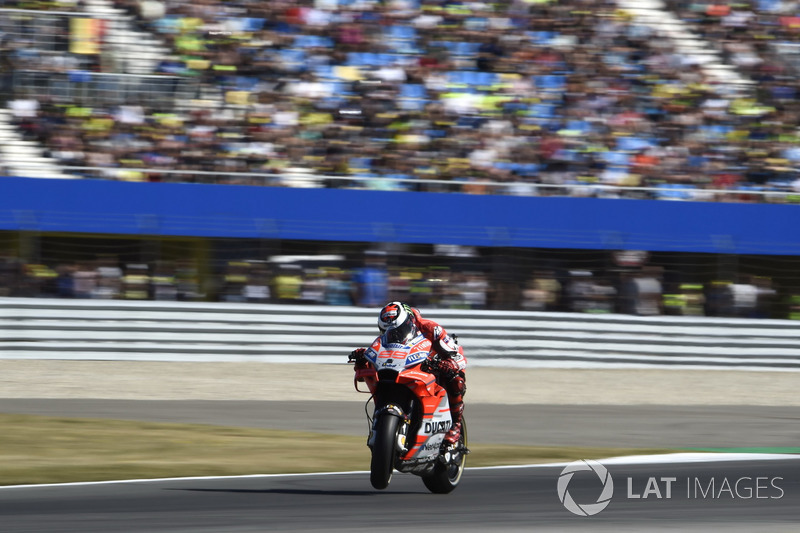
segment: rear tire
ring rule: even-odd
[[[396,416],[389,414],[384,414],[377,420],[375,428],[375,436],[372,448],[372,454],[370,476],[370,482],[375,489],[381,490],[386,488],[391,480],[396,456],[396,450],[397,436],[400,419]]]
[[[466,454],[459,451],[459,455],[455,461],[446,464],[441,462],[437,459],[437,463],[432,474],[423,477],[423,481],[425,485],[432,493],[439,494],[446,494],[452,492],[458,485],[464,470],[466,459]],[[466,422],[462,419],[462,426],[461,435],[459,441],[459,450],[467,450],[467,435]]]

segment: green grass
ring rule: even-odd
[[[366,445],[366,438],[301,432],[191,424],[174,424],[113,420],[0,414],[0,485],[7,485],[170,477],[365,470],[369,469],[369,451]],[[518,446],[470,443],[471,453],[466,464],[470,467],[554,462],[637,454],[667,453],[671,450],[643,449]]]

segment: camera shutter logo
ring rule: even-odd
[[[568,464],[560,474],[557,485],[557,490],[559,498],[564,507],[574,514],[581,516],[592,516],[597,514],[607,507],[610,502],[613,495],[613,480],[610,474],[602,464],[592,460],[580,460]],[[593,471],[604,485],[601,493],[595,503],[581,504],[575,502],[568,490],[568,486],[574,474],[581,471]]]

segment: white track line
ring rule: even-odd
[[[652,455],[638,455],[614,457],[594,460],[604,465],[636,465],[659,464],[677,464],[711,462],[735,462],[765,460],[800,460],[800,454],[756,453],[694,452]],[[527,468],[537,468],[564,467],[572,462],[559,462],[557,463],[550,463],[469,468],[469,470],[481,470]]]
[[[706,462],[734,462],[762,460],[800,460],[800,454],[738,453],[720,453],[691,452],[670,454],[622,456],[595,460],[605,465],[676,464]],[[325,476],[364,474],[369,474],[369,471],[346,471],[341,472],[292,473],[276,474],[263,474],[220,476],[211,476],[156,478],[63,483],[16,485],[0,486],[0,490],[8,489],[83,486],[159,482],[261,478]],[[565,462],[550,463],[479,467],[467,468],[467,470],[492,470],[546,468],[563,467],[571,463]]]
[[[369,471],[347,471],[343,472],[322,472],[300,473],[264,474],[238,475],[222,476],[205,476],[183,477],[131,479],[79,482],[75,482],[44,484],[12,485],[0,486],[0,490],[4,489],[23,488],[60,487],[79,486],[104,485],[111,484],[124,484],[158,482],[186,481],[199,480],[214,480],[235,479],[258,478],[294,477],[315,476],[326,476],[356,474],[369,474]]]

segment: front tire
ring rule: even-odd
[[[400,419],[396,416],[389,414],[384,414],[377,421],[375,427],[375,436],[372,448],[372,453],[370,475],[370,482],[375,489],[382,490],[388,486],[392,476],[396,454],[397,435]]]
[[[462,419],[462,427],[460,439],[456,451],[457,455],[455,459],[446,463],[440,462],[437,458],[437,463],[432,474],[423,477],[423,481],[425,485],[432,493],[439,494],[446,494],[451,492],[458,486],[465,467],[467,450],[467,433],[466,422]]]

